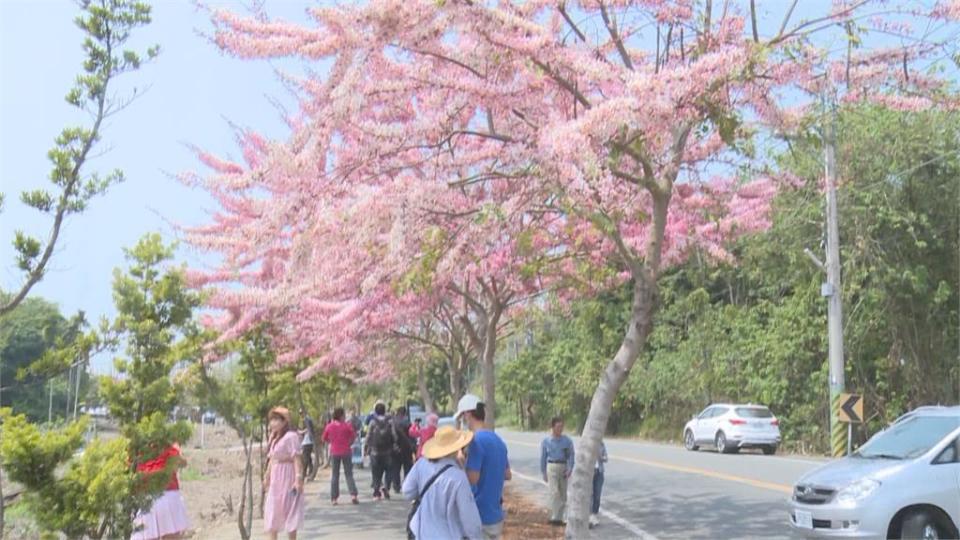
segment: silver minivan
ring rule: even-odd
[[[794,486],[790,512],[790,524],[803,535],[812,538],[904,538],[938,539],[960,538],[960,406],[950,407],[923,407],[903,416],[885,430],[877,434],[851,456],[829,463],[806,474]]]

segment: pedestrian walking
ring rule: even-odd
[[[419,450],[419,440],[421,436],[422,431],[421,418],[416,418],[413,422],[409,429],[408,434],[416,449]]]
[[[439,417],[436,413],[431,413],[426,416],[427,426],[422,429],[418,446],[417,456],[418,460],[422,456],[425,443],[429,441],[434,435],[437,429]]]
[[[483,534],[487,540],[499,540],[503,533],[504,515],[502,505],[504,482],[513,478],[509,463],[507,447],[503,440],[486,425],[485,418],[485,405],[476,395],[466,394],[459,402],[455,419],[463,419],[474,436],[467,449],[465,468],[481,519]]]
[[[445,426],[437,431],[434,437],[425,444],[423,455],[426,459],[418,460],[405,480],[403,486],[403,495],[414,502],[408,522],[408,537],[418,539],[457,540],[462,539],[479,540],[483,538],[481,519],[471,490],[469,481],[458,460],[458,453],[472,441],[474,434]]]
[[[551,421],[551,434],[542,441],[541,448],[541,471],[543,479],[548,485],[550,497],[550,525],[563,526],[567,497],[567,481],[573,469],[574,463],[574,448],[572,440],[563,434],[564,424],[560,417],[554,417]]]
[[[395,433],[396,443],[391,460],[390,479],[388,487],[392,487],[395,493],[400,494],[401,490],[402,480],[409,474],[413,464],[413,457],[416,447],[409,435],[410,423],[405,406],[397,407],[396,412],[391,421]]]
[[[595,467],[593,482],[591,513],[589,520],[589,527],[593,528],[599,525],[599,515],[602,491],[604,482],[605,464],[609,460],[605,444],[601,439],[598,458]]]
[[[369,423],[367,435],[365,442],[365,452],[370,458],[372,481],[373,496],[376,501],[382,498],[390,499],[389,486],[390,479],[389,474],[392,463],[392,455],[397,444],[395,433],[391,419],[386,416],[386,405],[379,402],[375,407],[374,416]]]
[[[264,529],[271,540],[276,540],[279,532],[286,532],[290,540],[296,540],[298,530],[302,527],[304,522],[303,469],[301,441],[297,432],[291,429],[291,416],[289,410],[283,407],[276,407],[268,414],[270,433],[268,452],[268,465],[266,475],[266,494],[264,508]]]
[[[343,408],[335,408],[332,420],[325,428],[321,439],[330,445],[330,451],[332,472],[331,479],[331,499],[333,506],[338,504],[340,481],[340,470],[342,465],[346,478],[347,487],[352,498],[352,504],[358,504],[358,493],[353,476],[352,445],[357,436],[352,425],[346,422]]]
[[[316,475],[316,468],[313,456],[313,452],[315,447],[316,433],[315,425],[313,420],[307,413],[305,408],[301,407],[300,412],[300,417],[303,424],[303,429],[299,431],[302,440],[301,447],[303,464],[306,478],[313,480]]]
[[[177,471],[186,466],[186,461],[182,458],[179,447],[175,444],[168,447],[156,457],[136,466],[138,472],[145,476],[170,474],[163,493],[153,503],[149,511],[140,513],[135,520],[135,525],[138,530],[131,535],[131,540],[141,540],[176,539],[188,531],[190,527],[186,509],[180,492]]]
[[[363,430],[364,426],[363,420],[359,416],[355,410],[350,410],[349,422],[354,429],[358,437],[362,437]]]

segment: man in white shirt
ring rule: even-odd
[[[409,522],[409,528],[415,538],[420,539],[438,540],[483,539],[483,532],[480,515],[467,477],[458,458],[458,453],[469,444],[474,433],[461,431],[447,425],[438,429],[435,435],[424,445],[423,454],[426,459],[418,460],[403,483],[403,497],[413,500],[421,496],[419,507]]]

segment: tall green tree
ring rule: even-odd
[[[113,184],[124,180],[122,171],[114,170],[106,174],[87,171],[86,165],[102,136],[104,122],[125,108],[136,95],[128,99],[116,100],[111,84],[119,75],[139,69],[143,62],[157,56],[159,49],[154,46],[141,53],[126,47],[132,33],[151,21],[151,8],[147,3],[135,0],[80,0],[81,14],[74,20],[85,35],[82,47],[86,56],[83,69],[65,98],[68,103],[91,116],[92,122],[88,127],[74,126],[64,128],[47,155],[52,167],[48,180],[53,184],[53,192],[40,188],[20,193],[22,203],[53,219],[45,242],[21,230],[16,230],[13,244],[17,254],[17,267],[25,274],[22,285],[0,303],[0,316],[7,314],[23,301],[33,286],[42,279],[55,250],[64,224],[69,216],[83,212],[93,198],[104,193]],[[0,210],[5,196],[0,192]]]
[[[64,369],[58,370],[51,381],[47,375],[34,372],[31,367],[49,351],[55,348],[62,339],[70,338],[71,322],[64,318],[55,304],[39,298],[29,298],[14,310],[0,318],[0,406],[12,407],[14,412],[27,415],[32,421],[45,421],[51,408],[56,418],[62,418],[67,405],[67,384]],[[81,391],[85,391],[88,383],[86,373],[82,372]]]
[[[172,382],[173,370],[199,355],[201,339],[191,317],[201,298],[186,288],[181,270],[169,264],[174,248],[164,245],[159,235],[151,234],[141,239],[135,247],[125,250],[130,266],[126,272],[115,271],[113,288],[118,317],[99,331],[103,337],[78,336],[80,342],[89,344],[103,342],[123,344],[125,354],[113,361],[119,378],[102,377],[99,382],[102,397],[120,428],[120,437],[109,441],[94,440],[83,448],[84,419],[57,429],[43,431],[22,415],[5,417],[0,453],[10,478],[24,486],[27,506],[40,527],[47,532],[58,532],[70,538],[128,538],[134,530],[133,520],[138,512],[147,508],[168,482],[172,469],[163,474],[144,476],[137,472],[138,465],[159,455],[169,445],[189,438],[190,424],[183,422],[170,423],[169,418],[182,393]],[[59,470],[67,471],[62,478]]]

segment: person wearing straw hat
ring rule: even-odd
[[[423,447],[423,459],[418,460],[405,480],[402,491],[404,497],[415,502],[408,524],[408,532],[411,538],[436,540],[483,539],[483,532],[480,515],[466,474],[457,456],[473,439],[473,432],[461,431],[449,426],[438,428],[435,434]]]
[[[286,532],[290,540],[296,540],[298,530],[304,525],[303,467],[300,436],[292,427],[290,411],[283,407],[275,407],[268,414],[270,433],[265,489],[266,493],[264,505],[264,529],[271,540],[276,540],[280,531]]]

